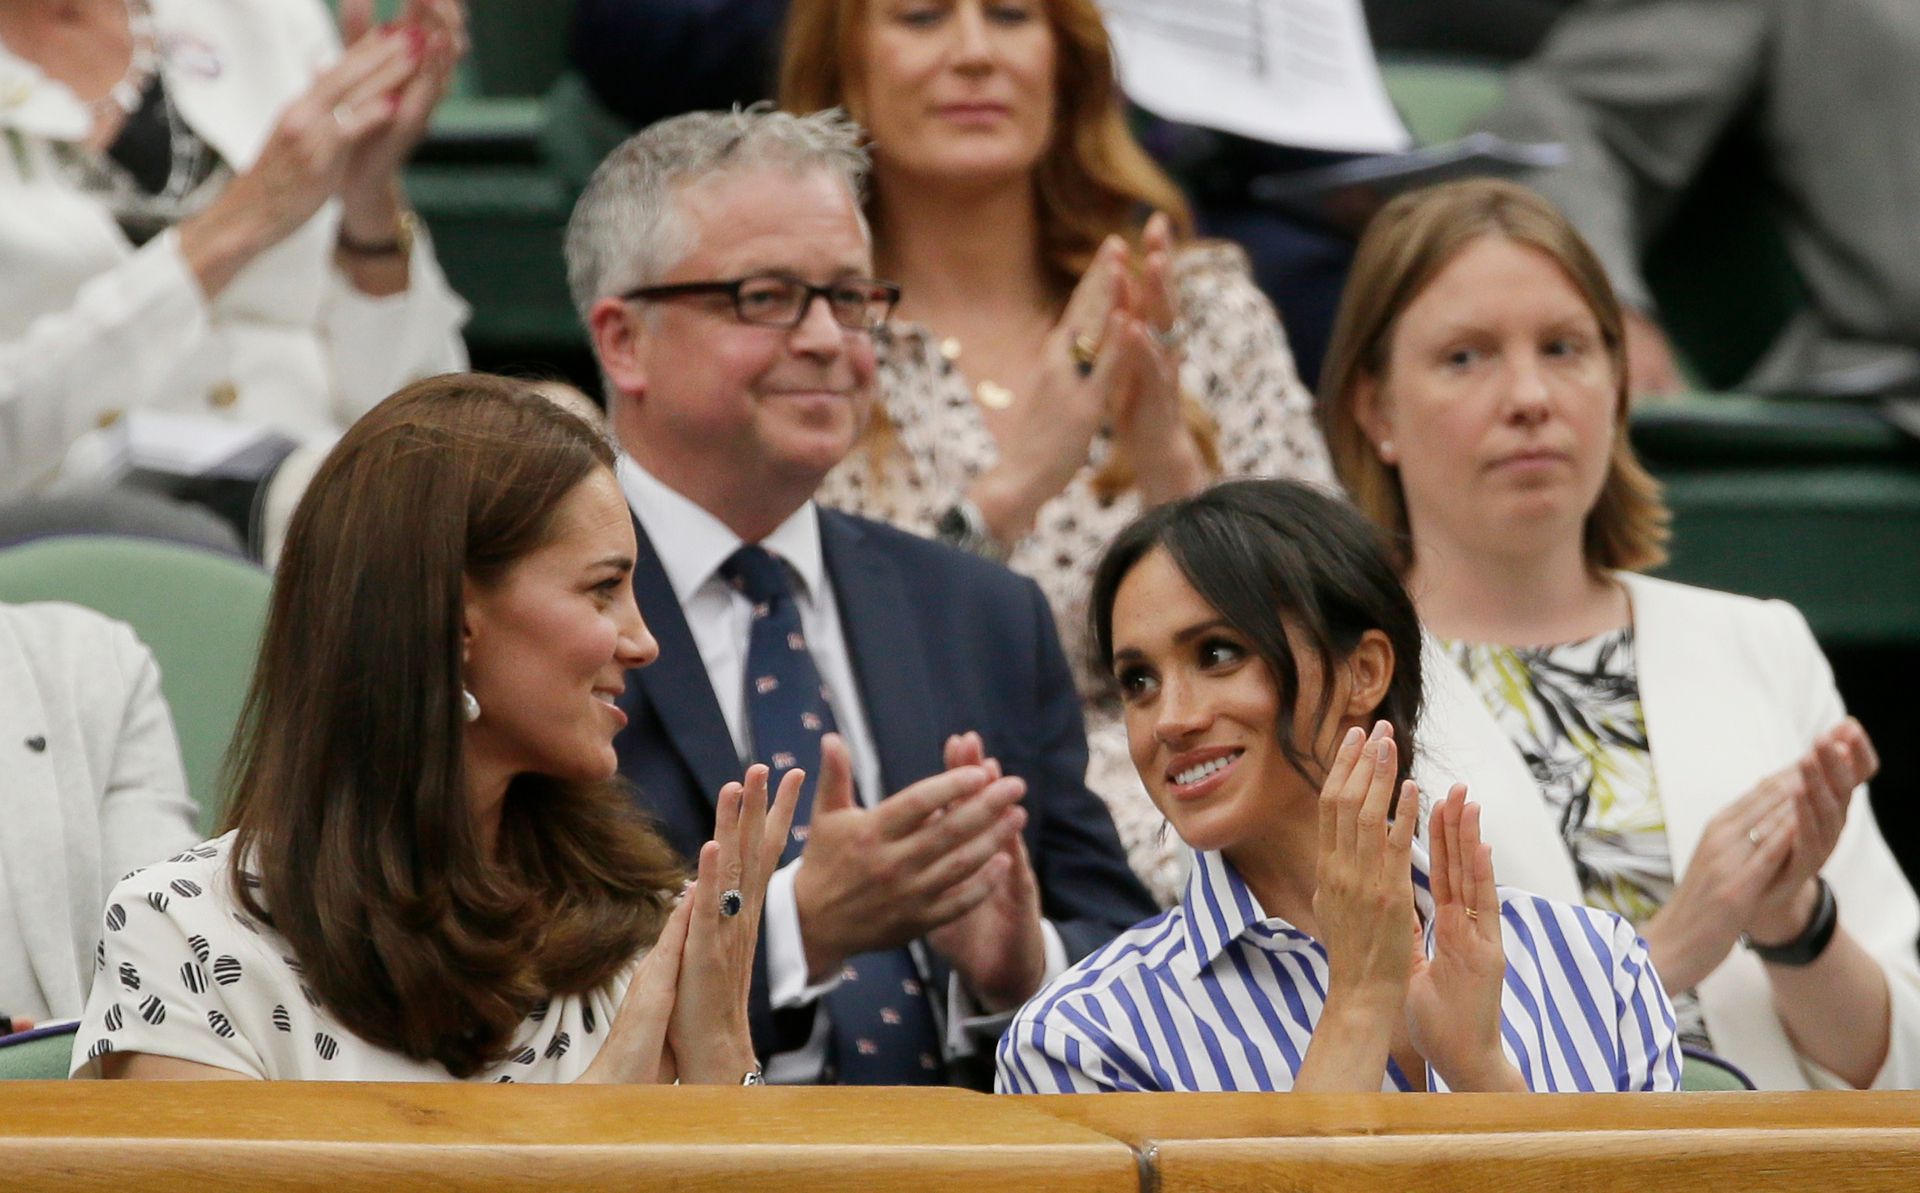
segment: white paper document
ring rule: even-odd
[[[1380,153],[1404,150],[1412,143],[1386,92],[1359,0],[1100,0],[1126,92],[1134,102],[1164,118],[1280,144],[1321,150]]]

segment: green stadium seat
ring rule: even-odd
[[[190,792],[200,807],[201,829],[209,833],[219,818],[218,775],[244,701],[265,620],[271,581],[264,571],[229,557],[155,540],[79,535],[43,539],[0,551],[0,602],[59,600],[82,605],[130,624],[152,651],[160,667],[162,688],[179,732]]]

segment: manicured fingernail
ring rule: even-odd
[[[1353,726],[1347,733],[1343,741],[1343,748],[1350,748],[1362,741],[1364,736],[1360,726]]]

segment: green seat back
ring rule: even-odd
[[[68,1077],[75,1033],[68,1031],[0,1048],[0,1080],[62,1080]]]
[[[1384,60],[1381,65],[1383,79],[1388,93],[1417,145],[1429,145],[1457,139],[1467,134],[1500,103],[1505,91],[1504,72],[1497,66],[1444,62]]]
[[[1683,1057],[1681,1089],[1688,1092],[1720,1092],[1753,1090],[1753,1086],[1741,1071],[1719,1057],[1707,1053],[1688,1050]]]
[[[190,791],[200,807],[202,830],[210,830],[218,818],[218,772],[236,724],[250,678],[266,614],[271,579],[264,571],[229,557],[156,540],[82,535],[48,538],[0,551],[0,602],[58,600],[85,606],[130,624],[154,654],[160,668],[162,687],[179,733]]]

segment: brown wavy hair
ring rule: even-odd
[[[495,856],[484,856],[468,810],[463,759],[462,672],[463,584],[492,585],[552,536],[562,501],[594,470],[612,468],[613,451],[601,434],[520,382],[481,374],[455,374],[410,384],[354,424],[322,464],[293,516],[277,573],[262,647],[227,774],[233,886],[243,907],[271,924],[290,944],[307,986],[344,1025],[371,1043],[467,1077],[504,1057],[517,1026],[541,999],[602,985],[657,936],[683,875],[671,849],[645,825],[618,781],[581,783],[524,773],[508,786]]]
[[[1607,474],[1583,532],[1583,554],[1589,570],[1645,570],[1665,563],[1670,519],[1659,485],[1635,456],[1626,427],[1630,404],[1622,307],[1597,256],[1557,208],[1537,193],[1512,182],[1482,179],[1447,184],[1398,196],[1375,215],[1360,243],[1340,307],[1321,380],[1320,395],[1327,442],[1338,477],[1358,507],[1391,536],[1397,563],[1403,570],[1413,562],[1404,491],[1397,471],[1383,462],[1360,423],[1355,404],[1363,380],[1383,386],[1399,317],[1462,250],[1483,236],[1500,236],[1553,258],[1581,294],[1599,326],[1616,387],[1615,430]]]
[[[1163,211],[1173,224],[1175,244],[1190,242],[1195,232],[1191,208],[1177,185],[1150,157],[1131,133],[1107,32],[1095,0],[1045,0],[1056,49],[1054,126],[1051,141],[1034,171],[1042,255],[1063,293],[1072,290],[1107,236],[1119,234],[1137,247],[1146,212]],[[792,0],[785,28],[779,78],[780,106],[799,114],[840,106],[858,120],[864,56],[863,26],[872,0]],[[1184,403],[1186,420],[1210,468],[1218,469],[1217,428],[1203,407],[1189,396]],[[1133,484],[1135,470],[1125,451],[1117,450],[1095,479],[1095,490],[1108,499]],[[878,406],[868,424],[866,447],[875,465],[895,439],[895,429]],[[882,184],[877,175],[870,184],[867,211],[877,237],[885,237],[872,196]]]

